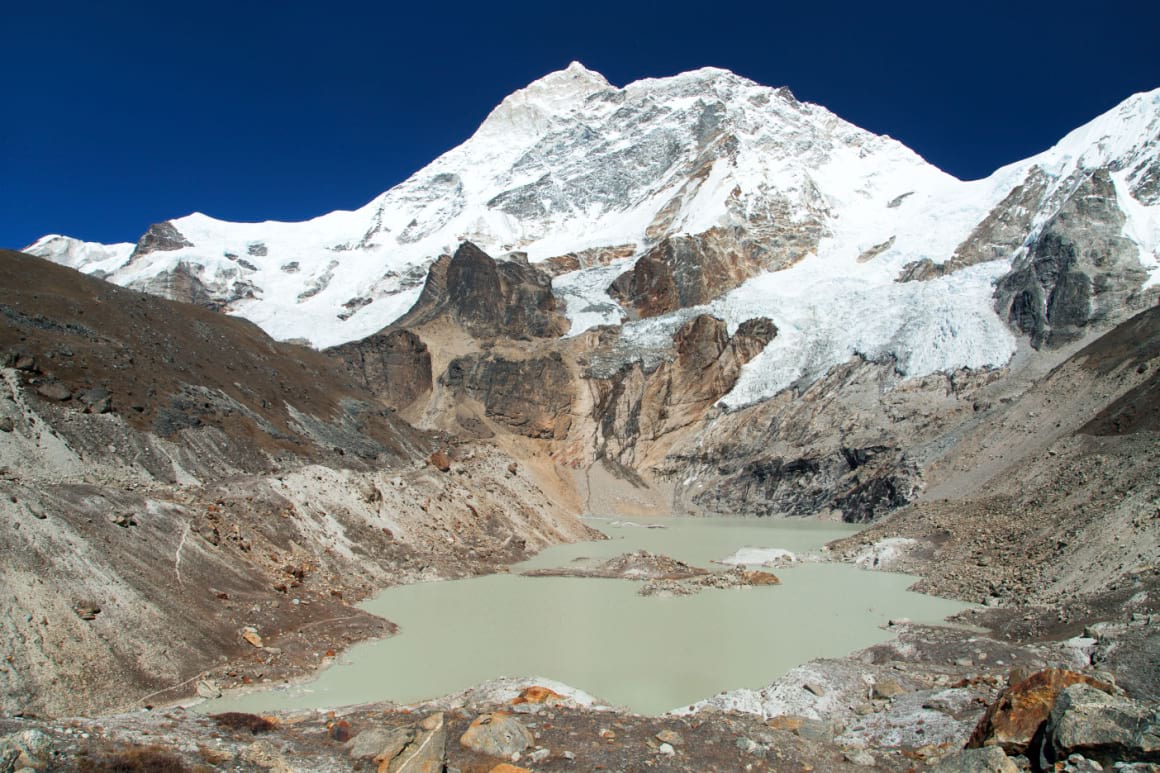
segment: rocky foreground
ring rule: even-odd
[[[943,773],[1031,770],[1160,770],[1160,708],[1128,697],[1112,683],[1113,675],[1082,665],[1085,644],[1018,646],[960,632],[902,625],[899,639],[842,659],[807,663],[765,689],[724,694],[697,706],[660,717],[645,717],[618,711],[548,681],[504,680],[426,704],[404,707],[380,703],[331,712],[199,715],[176,708],[89,719],[40,720],[28,717],[0,720],[0,769],[112,771],[347,771],[352,770],[485,772],[607,770],[803,771],[854,770],[911,771],[929,769]],[[1057,667],[1066,661],[1079,670]]]

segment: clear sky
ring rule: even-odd
[[[44,233],[64,233],[91,241],[135,241],[150,223],[199,211],[227,220],[304,219],[338,208],[358,207],[465,139],[506,94],[576,59],[618,84],[711,65],[723,67],[769,86],[788,85],[799,99],[819,103],[861,127],[898,138],[947,172],[968,180],[1047,148],[1071,129],[1109,109],[1132,93],[1160,86],[1160,4],[1153,0],[914,2],[833,3],[822,0],[745,3],[660,1],[508,2],[261,2],[204,0],[193,2],[8,2],[0,18],[0,247],[20,248]]]

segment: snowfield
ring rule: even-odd
[[[1160,153],[1160,90],[1134,95],[1035,157],[1002,168],[984,180],[963,182],[941,171],[895,140],[864,131],[817,105],[798,102],[786,89],[772,89],[715,67],[617,87],[575,62],[506,97],[467,141],[356,211],[336,211],[305,222],[229,223],[196,213],[170,221],[189,246],[136,254],[132,244],[100,245],[60,236],[46,236],[25,250],[127,286],[142,287],[181,268],[215,292],[229,293],[226,311],[250,319],[278,339],[299,339],[321,348],[369,336],[405,313],[418,297],[427,266],[469,239],[494,256],[521,250],[534,262],[587,249],[630,246],[637,257],[666,236],[702,233],[710,229],[820,224],[821,239],[787,268],[759,275],[703,307],[624,325],[624,346],[661,346],[684,319],[704,311],[725,319],[731,331],[751,317],[770,317],[780,332],[764,352],[748,364],[724,404],[735,407],[761,400],[857,355],[892,361],[904,376],[1006,364],[1017,340],[993,307],[994,285],[1021,251],[926,281],[897,282],[904,267],[919,260],[944,263],[994,208],[1035,170],[1046,175],[1049,199],[1078,170],[1109,167],[1126,223],[1123,234],[1138,246],[1149,285],[1160,283],[1160,204],[1145,204],[1130,192]],[[620,324],[628,315],[605,291],[635,257],[558,276],[553,284],[573,324],[569,336],[603,324]],[[1042,226],[1054,212],[1037,211],[1032,229]]]

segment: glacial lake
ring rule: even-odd
[[[889,639],[888,619],[906,617],[917,623],[938,623],[967,605],[906,591],[914,577],[862,570],[852,565],[807,562],[771,569],[782,581],[781,586],[706,590],[689,597],[643,597],[636,594],[642,583],[628,580],[518,576],[522,570],[565,566],[578,557],[606,558],[641,549],[713,570],[727,568],[713,564],[743,547],[782,548],[801,556],[819,552],[825,543],[858,530],[845,525],[796,520],[636,518],[630,522],[592,518],[587,522],[609,535],[610,540],[555,546],[504,574],[391,588],[360,606],[401,626],[399,635],[354,646],[313,680],[219,699],[198,706],[198,711],[263,711],[333,707],[377,701],[412,702],[454,693],[498,677],[546,677],[642,714],[660,714],[730,689],[765,686],[793,667],[814,658],[840,656]]]

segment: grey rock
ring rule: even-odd
[[[54,745],[51,737],[38,729],[28,729],[8,736],[0,740],[0,763],[10,766],[2,770],[18,770],[22,769],[47,770],[51,762]]]
[[[1126,219],[1116,203],[1115,188],[1107,169],[1083,174],[1057,213],[1031,242],[1025,253],[1013,263],[1011,272],[996,287],[996,308],[1015,328],[1028,335],[1034,348],[1058,346],[1076,339],[1088,325],[1124,311],[1140,301],[1137,290],[1147,276],[1141,266],[1137,246],[1121,234]]]
[[[381,757],[388,760],[393,759],[410,743],[415,739],[417,733],[414,727],[400,727],[390,728],[372,727],[361,732],[345,744],[350,757],[356,760],[367,760]]]
[[[846,760],[851,763],[863,767],[874,767],[877,763],[876,758],[869,752],[863,749],[855,749],[846,751],[844,755]]]
[[[990,746],[982,748],[962,750],[942,759],[931,769],[931,773],[1018,773],[1019,769],[999,746]]]
[[[61,382],[54,380],[48,380],[37,385],[36,392],[41,396],[47,399],[57,401],[68,401],[71,397],[71,390]]]
[[[0,432],[10,433],[14,431],[14,422],[12,418],[8,416],[2,416],[0,419]]]
[[[505,759],[512,759],[523,752],[534,743],[534,736],[517,718],[502,712],[480,715],[472,723],[459,740],[462,747],[478,752]]]
[[[176,227],[172,222],[165,221],[150,226],[146,233],[139,239],[130,259],[130,263],[137,258],[156,251],[172,251],[193,246]]]
[[[1040,762],[1043,766],[1076,754],[1105,765],[1121,761],[1160,762],[1160,706],[1142,704],[1125,697],[1111,695],[1084,684],[1077,684],[1068,687],[1059,694],[1045,724],[1043,745]]]
[[[388,746],[373,760],[379,763],[379,770],[388,773],[441,773],[445,767],[446,757],[446,729],[444,716],[441,712],[430,715],[420,722],[417,728],[412,730],[413,735],[401,749],[396,750],[395,746],[397,738],[388,739]]]
[[[874,684],[871,691],[871,696],[873,699],[884,700],[892,699],[907,692],[906,688],[896,681],[892,680],[883,680]]]

